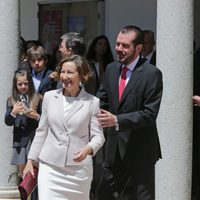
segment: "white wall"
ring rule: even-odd
[[[150,29],[154,31],[155,33],[156,29],[156,16],[157,0],[150,0],[152,1],[144,0],[106,0],[105,3],[105,33],[109,38],[113,48],[114,48],[115,40],[117,34],[120,29],[121,28],[126,25],[133,24],[131,25],[136,25],[143,29]]]
[[[20,18],[21,34],[24,38],[26,40],[37,40],[38,38],[38,17],[37,19],[38,5],[37,7],[38,0],[20,0]]]
[[[105,33],[108,37],[111,43],[112,48],[114,49],[116,35],[121,27],[125,25],[132,24],[136,25],[144,29],[152,29],[155,33],[156,27],[156,6],[157,0],[150,0],[152,1],[144,0],[105,0]],[[44,0],[20,0],[21,4],[21,35],[27,40],[34,39],[38,39],[38,20],[37,15],[38,9],[37,2],[44,2]]]

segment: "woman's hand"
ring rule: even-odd
[[[73,159],[75,162],[80,162],[84,160],[87,156],[88,155],[93,153],[93,151],[91,147],[87,145],[87,146],[80,151],[73,154],[75,154],[75,155]]]
[[[32,160],[28,159],[27,163],[23,171],[23,180],[25,176],[29,173],[31,173],[32,177],[35,178],[35,176],[33,166]]]

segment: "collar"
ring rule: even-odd
[[[135,67],[139,60],[140,56],[138,54],[138,57],[132,61],[129,65],[126,66],[130,71],[134,71]],[[124,64],[123,67],[125,67],[125,66]]]
[[[84,88],[84,87],[81,86],[79,94],[78,93],[77,98],[81,98],[86,92]],[[57,97],[61,95],[63,95],[63,88],[59,88],[61,89],[57,89],[55,95]]]
[[[34,70],[32,70],[32,75],[35,77],[42,77],[44,73],[45,69],[46,71],[46,66],[42,71],[38,72],[37,72]]]
[[[148,54],[145,58],[146,58],[148,62],[150,61],[153,55],[154,51],[152,51],[152,52]]]

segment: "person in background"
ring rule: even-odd
[[[38,40],[27,40],[26,42],[27,50],[35,46],[42,46],[43,48],[43,44]]]
[[[79,33],[74,32],[70,32],[61,36],[60,40],[59,49],[60,54],[61,58],[69,57],[70,56],[75,55],[84,56],[86,48],[86,47],[83,40]],[[92,76],[90,80],[86,83],[84,85],[85,88],[88,93],[95,95],[97,90],[97,84],[98,84],[97,80],[98,78],[92,65],[87,61],[90,70],[92,74]],[[57,80],[57,73],[55,70],[50,76],[52,79]],[[58,83],[57,88],[60,88],[61,86],[59,82]]]
[[[33,46],[28,49],[27,52],[28,61],[29,61],[31,67],[31,71],[32,79],[34,84],[35,90],[43,96],[45,93],[46,92],[51,90],[56,89],[57,81],[54,81],[56,80],[50,78],[50,74],[54,71],[49,70],[47,66],[48,58],[48,52],[41,46],[36,45],[38,44],[33,43]],[[38,197],[37,186],[34,191],[31,195],[31,200],[38,200]]]
[[[35,46],[36,47],[40,46],[44,48],[46,50],[43,44],[38,40],[28,40],[26,41],[27,49],[27,50]],[[47,53],[47,60],[46,67],[51,70],[54,70],[55,68],[56,67],[51,64],[55,64],[52,62],[53,57],[52,57],[53,55],[48,52]]]
[[[77,55],[84,56],[86,48],[83,38],[81,37],[79,33],[74,32],[70,32],[61,36],[60,40],[59,49],[61,56],[61,58],[65,58],[67,56]]]
[[[46,65],[48,60],[47,58],[48,54],[46,50],[41,46],[33,46],[27,50],[27,54],[28,60],[30,63],[32,70],[31,72],[34,85],[36,91],[41,94],[44,95],[45,92],[56,88],[56,85],[58,83],[49,77],[52,72],[52,71],[47,68]]]
[[[67,57],[60,62],[59,72],[59,76],[62,84],[62,88],[45,93],[43,102],[41,119],[33,142],[29,153],[26,167],[24,171],[24,176],[30,172],[34,178],[33,165],[33,161],[39,161],[38,187],[39,195],[39,199],[58,200],[64,199],[73,200],[89,200],[89,194],[92,177],[92,158],[103,144],[104,142],[103,130],[99,125],[97,119],[97,115],[100,111],[99,103],[99,99],[92,95],[86,92],[82,86],[81,82],[86,82],[91,76],[87,63],[83,58],[77,55]]]
[[[101,82],[106,68],[106,66],[110,63],[114,61],[114,60],[110,45],[108,38],[104,35],[100,35],[93,40],[90,45],[86,56],[87,60],[92,64],[95,71],[96,71],[98,79],[98,88]]]
[[[143,31],[144,35],[144,41],[143,48],[141,53],[144,58],[146,58],[146,60],[147,62],[152,64],[156,66],[156,51],[154,50],[155,42],[154,35],[153,31],[149,30],[145,30]]]
[[[157,129],[156,120],[158,114],[161,101],[163,87],[162,78],[162,74],[160,70],[147,62],[140,55],[143,47],[144,37],[143,31],[137,26],[130,25],[122,28],[117,36],[115,49],[118,62],[111,63],[107,67],[102,84],[97,94],[101,102],[101,113],[98,114],[98,120],[103,128],[108,128],[107,133],[105,161],[103,167],[103,172],[98,189],[98,200],[116,200],[126,194],[126,186],[132,183],[131,189],[129,192],[130,199],[139,200],[155,200],[155,164],[161,157],[161,152]]]
[[[17,70],[14,74],[13,81],[12,96],[7,99],[6,111],[5,118],[5,124],[9,126],[13,126],[13,146],[11,164],[13,165],[17,165],[20,178],[22,177],[22,173],[24,169],[25,165],[27,161],[27,157],[30,147],[32,141],[34,137],[36,128],[37,128],[40,116],[41,110],[41,104],[42,100],[41,95],[37,94],[35,91],[31,75],[25,70]]]

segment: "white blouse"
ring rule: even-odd
[[[68,112],[72,106],[75,101],[76,101],[76,97],[66,96],[63,95],[63,101],[64,115],[66,117]]]

